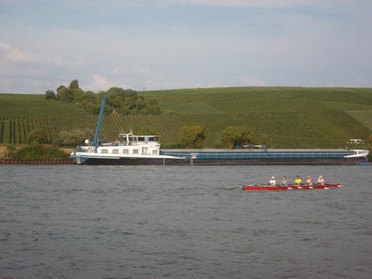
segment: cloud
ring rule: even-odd
[[[11,6],[21,14],[2,13],[0,28],[1,39],[0,46],[0,92],[43,92],[77,78],[84,90],[107,90],[113,86],[136,89],[189,88],[197,87],[284,85],[324,86],[350,80],[350,84],[370,86],[371,60],[370,50],[372,45],[370,33],[372,22],[366,0],[180,0],[108,0],[104,2],[97,0],[77,0],[73,2],[64,0],[52,5],[41,5],[27,4],[29,9]],[[40,14],[49,14],[49,20],[41,19]],[[356,76],[365,78],[362,80],[353,80]],[[79,13],[84,7],[84,17]]]
[[[294,7],[309,6],[326,6],[331,5],[335,6],[345,4],[355,5],[356,2],[361,3],[368,3],[369,0],[138,0],[134,1],[130,0],[107,0],[103,5],[101,0],[75,0],[73,4],[79,3],[83,5],[89,4],[90,5],[104,6],[125,7],[143,7],[151,5],[165,6],[180,5],[194,5],[211,6],[234,7],[268,8]]]
[[[113,74],[120,76],[148,76],[150,73],[151,75],[151,69],[148,67],[141,66],[137,65],[129,65],[125,66],[118,66],[113,69]]]
[[[334,6],[346,4],[355,5],[356,2],[365,3],[369,2],[366,0],[158,0],[157,3],[161,3],[191,5],[215,6],[230,7],[263,8],[270,8],[268,9],[281,8],[299,7],[310,6]],[[146,2],[145,0],[141,2]]]
[[[34,56],[29,53],[22,51],[17,48],[5,43],[0,42],[0,53],[3,53],[7,59],[11,61],[16,62],[32,61]]]
[[[265,81],[258,79],[254,77],[250,77],[241,76],[234,78],[238,81],[239,85],[246,86],[266,86],[268,85]]]
[[[106,77],[102,75],[94,73],[94,74],[91,75],[91,79],[89,83],[81,86],[85,91],[90,90],[94,91],[95,92],[102,90],[107,90],[112,86],[108,81]]]
[[[82,60],[81,56],[77,54],[66,57],[66,51],[62,52],[65,54],[51,53],[45,50],[46,49],[40,50],[36,49],[32,52],[25,51],[21,50],[15,46],[2,42],[0,42],[0,54],[2,53],[8,62],[27,62],[32,63],[35,65],[50,65],[60,67],[73,67],[77,65],[82,65]]]

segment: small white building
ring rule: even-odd
[[[350,139],[348,143],[351,144],[357,144],[355,145],[360,144],[364,144],[364,141],[361,139]]]

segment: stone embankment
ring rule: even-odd
[[[42,165],[58,165],[73,164],[74,162],[70,159],[69,158],[65,159],[55,158],[57,159],[47,159],[27,160],[21,160],[10,158],[0,158],[0,164],[23,164]]]

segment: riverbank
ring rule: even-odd
[[[235,150],[232,152],[225,150],[220,150],[216,154],[216,150],[179,150],[163,149],[162,152],[168,155],[184,157],[182,160],[175,160],[169,159],[165,160],[153,159],[148,159],[114,160],[110,159],[105,161],[104,159],[92,160],[88,164],[99,165],[197,165],[201,166],[212,165],[226,165],[357,165],[368,161],[364,158],[344,158],[342,157],[336,158],[328,153],[331,151],[336,154],[342,152],[341,150],[292,150],[292,152],[289,150],[277,150],[269,152],[263,152],[259,150],[255,150],[250,152],[246,150]],[[75,162],[69,158],[38,159],[34,160],[22,160],[11,158],[5,158],[4,154],[6,147],[0,145],[0,165],[4,164],[51,165],[74,164]],[[65,148],[63,151],[67,153],[71,153],[71,149]],[[319,154],[327,154],[319,159]],[[277,154],[286,155],[285,157],[281,157]],[[246,158],[243,157],[245,153]],[[291,156],[287,157],[289,153]]]
[[[26,160],[22,160],[11,158],[6,158],[5,156],[6,146],[0,146],[0,165],[3,164],[11,165],[16,164],[44,165],[55,164],[61,165],[64,164],[73,164],[74,162],[69,158],[54,158],[44,159]],[[71,149],[60,149],[62,150],[67,154],[71,153]]]
[[[22,160],[10,158],[0,158],[0,164],[12,165],[19,164],[41,165],[51,165],[51,164],[55,165],[59,165],[74,164],[74,163],[71,159],[67,158],[44,159],[30,160]]]
[[[2,158],[4,153],[5,152],[6,148],[5,146],[1,146],[0,144],[0,158]]]

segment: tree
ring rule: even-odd
[[[72,131],[61,131],[58,136],[59,137],[55,140],[54,144],[61,146],[75,146],[80,144],[86,139],[92,140],[93,136],[94,133],[93,130],[87,128],[84,130],[76,129]]]
[[[98,103],[98,99],[97,94],[96,94],[91,91],[86,91],[82,96],[82,100],[78,103],[79,107],[83,108],[86,111],[93,114],[98,114],[99,112],[100,106]]]
[[[112,106],[115,108],[121,107],[120,106],[122,102],[122,98],[119,96],[117,96],[113,98],[112,101]]]
[[[94,104],[98,104],[98,99],[97,94],[93,93],[95,92],[90,91],[86,91],[83,96],[83,100],[87,102],[93,103]]]
[[[46,92],[46,99],[52,99],[54,98],[61,101],[77,103],[76,104],[80,107],[90,113],[97,114],[99,113],[100,106],[103,96],[107,96],[105,108],[105,114],[109,114],[114,110],[125,115],[134,114],[160,114],[160,108],[156,100],[151,100],[147,102],[144,97],[138,95],[135,90],[125,89],[118,87],[112,87],[107,92],[101,91],[97,94],[90,91],[84,92],[79,86],[78,79],[71,81],[69,87],[62,85],[57,88],[57,94],[50,90]]]
[[[82,89],[78,88],[74,89],[68,89],[72,92],[72,96],[73,102],[81,102],[83,99],[84,95],[84,91]]]
[[[143,110],[145,108],[146,104],[144,98],[141,96],[139,96],[136,101],[135,105],[138,112],[142,112],[140,111]]]
[[[133,114],[136,104],[136,98],[132,97],[126,97],[124,102],[122,106],[118,109],[118,111],[126,115],[129,114]]]
[[[27,138],[27,143],[30,144],[36,143],[38,144],[47,143],[48,141],[48,136],[46,130],[42,128],[36,128],[30,132]]]
[[[205,127],[204,127],[200,125],[195,125],[191,126],[184,126],[180,131],[178,135],[178,141],[181,148],[202,148],[203,146],[203,142],[206,137],[207,132]]]
[[[69,88],[70,89],[79,89],[79,83],[77,79],[76,79],[72,81],[71,82]]]
[[[160,114],[160,108],[156,100],[154,99],[150,99],[146,104],[145,108],[143,110],[144,113],[147,114],[151,114],[155,115]]]
[[[254,140],[254,137],[253,133],[249,128],[240,126],[228,126],[222,131],[220,135],[220,139],[223,144],[225,148],[227,148],[231,149],[238,146],[242,146],[248,144],[252,144]]]
[[[125,90],[121,88],[117,87],[112,87],[107,91],[107,95],[108,99],[113,99],[118,96],[123,97],[121,98],[125,97],[124,94],[124,92]]]
[[[71,102],[73,101],[73,91],[70,89],[62,85],[57,88],[57,99],[62,101]]]
[[[50,90],[47,90],[45,94],[45,99],[48,100],[52,100],[56,99],[56,93],[55,95],[54,91]]]

